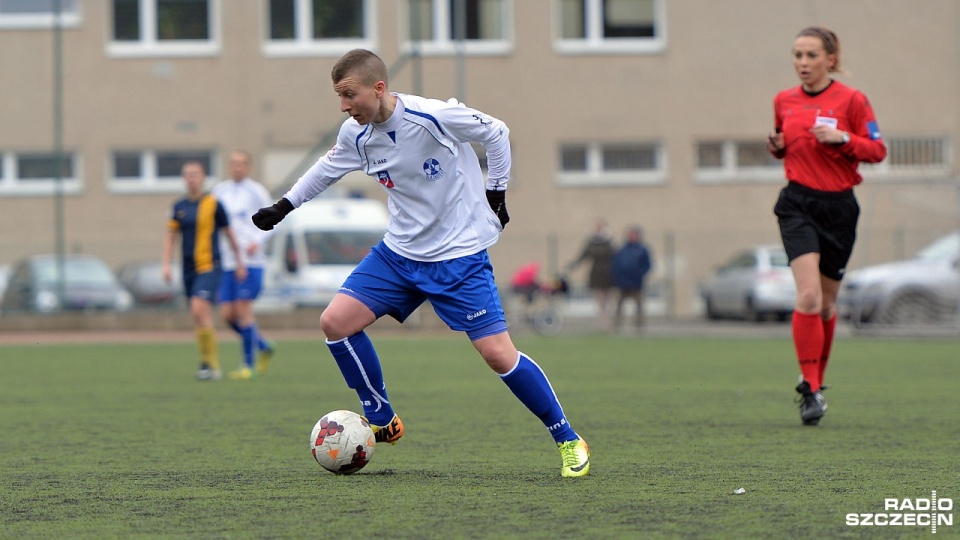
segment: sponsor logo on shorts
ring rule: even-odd
[[[467,317],[467,321],[471,321],[477,318],[486,314],[487,310],[486,309],[482,309],[482,310],[476,312],[472,314],[468,314]]]

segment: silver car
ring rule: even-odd
[[[700,284],[700,294],[703,299],[707,318],[714,320],[727,317],[756,321],[773,318],[782,321],[787,320],[793,311],[796,297],[796,287],[785,251],[780,245],[763,245],[752,247],[736,253],[709,278]]]
[[[960,231],[955,231],[922,248],[912,259],[864,267],[850,272],[845,279],[838,297],[838,308],[841,318],[849,320],[856,328],[870,324],[899,326],[940,325],[953,323],[956,319],[960,300],[960,272],[957,265],[960,260]]]
[[[27,258],[14,265],[7,287],[0,303],[4,316],[10,313],[20,312],[52,313],[61,311],[96,310],[128,311],[134,302],[130,294],[118,281],[110,267],[100,258],[91,255],[69,254],[63,257],[63,276],[62,285],[58,284],[58,257],[54,255],[38,255]]]

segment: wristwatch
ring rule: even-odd
[[[845,144],[849,142],[850,140],[850,136],[848,132],[842,130],[841,135],[841,143],[839,144]]]

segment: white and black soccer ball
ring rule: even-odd
[[[314,426],[310,436],[310,447],[315,460],[324,468],[336,474],[352,474],[367,465],[372,457],[375,449],[375,438],[369,423],[357,413],[346,410],[337,410],[325,414]]]

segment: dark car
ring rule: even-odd
[[[796,287],[786,254],[780,245],[763,245],[748,248],[736,253],[711,276],[700,284],[700,294],[704,300],[706,316],[712,320],[729,317],[754,321],[773,318],[784,321],[793,313],[796,296]]]
[[[36,255],[16,263],[12,270],[7,287],[0,302],[0,310],[4,315],[16,312],[29,312],[50,313],[68,310],[104,310],[125,311],[131,308],[133,301],[132,296],[120,283],[109,266],[100,258],[90,255],[64,255],[62,289],[58,284],[58,257],[54,255]]]
[[[179,265],[172,265],[172,280],[168,283],[164,281],[162,271],[162,263],[158,261],[139,261],[126,264],[117,269],[117,277],[123,285],[132,295],[137,305],[162,307],[169,306],[178,306],[184,302],[183,289],[181,271]]]
[[[948,325],[956,322],[960,300],[960,231],[955,231],[940,238],[925,247],[910,259],[863,267],[850,272],[844,280],[838,299],[838,308],[841,317],[849,321],[855,327],[870,325],[913,326]]]

